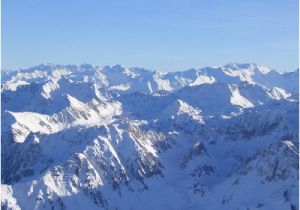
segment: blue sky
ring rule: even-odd
[[[90,63],[96,65],[108,65],[121,64],[125,66],[138,66],[156,70],[166,71],[183,70],[190,68],[225,64],[232,61],[241,62],[254,62],[281,70],[290,71],[298,68],[298,0],[183,0],[179,1],[173,0],[105,0],[28,0],[24,1],[16,0],[2,0],[2,68],[16,68],[33,66],[41,63],[72,64]]]

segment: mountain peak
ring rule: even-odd
[[[227,64],[221,67],[235,70],[241,70],[253,72],[257,71],[263,74],[267,74],[272,70],[268,68],[268,67],[254,63],[240,63],[234,62]]]

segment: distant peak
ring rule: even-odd
[[[272,70],[268,68],[268,67],[254,63],[240,63],[234,62],[227,64],[221,67],[234,70],[247,70],[253,72],[258,71],[263,74],[266,74],[270,72]]]
[[[86,63],[84,63],[80,65],[81,68],[86,69],[93,69],[94,68],[93,65]]]
[[[40,66],[56,66],[52,63],[48,63],[50,62],[46,63],[41,63]]]
[[[120,64],[115,64],[117,65],[114,65],[110,68],[117,69],[124,69],[125,67],[124,66]]]
[[[125,67],[120,64],[115,64],[117,65],[109,65],[103,66],[105,67],[102,69],[107,70],[109,71],[110,70],[116,70],[121,71],[125,69]]]

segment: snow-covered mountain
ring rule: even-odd
[[[117,209],[121,210],[158,209],[180,210],[185,209],[225,210],[240,209],[268,209],[292,210],[299,209],[298,200],[298,179],[299,142],[298,123],[299,112],[298,105],[298,86],[299,70],[287,73],[282,73],[257,64],[241,64],[234,63],[223,66],[191,69],[185,71],[164,73],[138,68],[127,68],[120,65],[100,67],[84,64],[79,66],[44,64],[27,69],[1,72],[1,115],[2,138],[1,175],[2,209],[79,209]]]

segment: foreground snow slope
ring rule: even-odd
[[[32,68],[13,71],[2,71],[1,97],[2,119],[1,175],[2,209],[125,209],[170,209],[174,210],[189,209],[270,209],[291,210],[298,209],[298,165],[299,151],[298,116],[298,72],[282,73],[257,64],[239,64],[233,63],[224,66],[195,69],[179,72],[162,73],[139,68],[126,68],[120,65],[101,67],[85,64],[80,66],[43,64]]]

